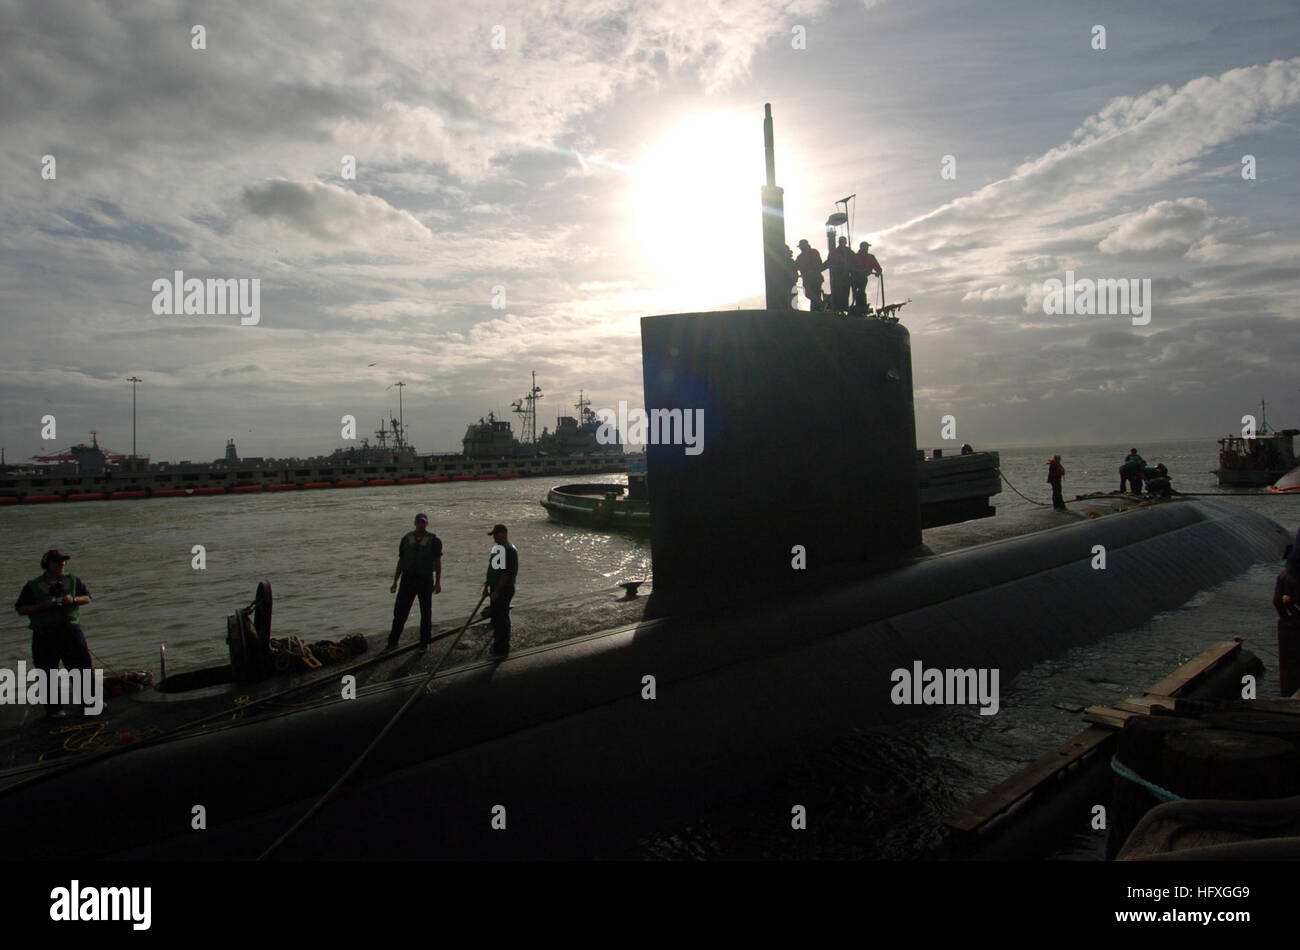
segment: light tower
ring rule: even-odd
[[[132,451],[131,456],[133,460],[137,457],[136,432],[136,385],[143,380],[135,376],[133,376],[126,380],[132,382]]]

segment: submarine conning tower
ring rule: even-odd
[[[781,190],[775,186],[770,104],[764,118],[768,183],[762,190],[767,309],[662,315],[641,318],[645,407],[652,422],[646,451],[647,483],[654,516],[651,533],[655,615],[703,609],[820,586],[828,577],[886,568],[918,550],[921,538],[909,332],[900,323],[789,309],[789,287],[774,286],[774,254],[786,255]],[[699,426],[694,446],[664,437],[681,418]]]

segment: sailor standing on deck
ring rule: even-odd
[[[1143,473],[1146,466],[1145,461],[1138,452],[1136,448],[1131,448],[1119,470],[1121,481],[1120,491],[1125,492],[1130,486],[1133,494],[1141,494]]]
[[[441,592],[442,555],[442,543],[438,537],[427,530],[428,516],[422,512],[415,516],[415,530],[404,536],[399,545],[399,558],[390,592],[397,594],[391,631],[387,645],[388,650],[396,647],[414,599],[418,596],[421,614],[420,627],[420,644],[427,647],[431,642],[431,596]]]
[[[1047,481],[1052,487],[1052,495],[1053,507],[1057,510],[1067,510],[1062,493],[1062,481],[1065,471],[1061,463],[1061,455],[1055,455],[1048,463],[1048,474]]]
[[[841,235],[837,246],[828,253],[827,263],[830,273],[833,308],[836,312],[847,312],[849,303],[850,285],[850,269],[853,265],[854,255],[848,245],[848,239]]]
[[[804,290],[812,311],[823,311],[822,272],[826,267],[818,251],[810,245],[807,239],[802,239],[797,243],[801,251],[795,261],[795,266],[802,277]]]
[[[1288,696],[1300,689],[1300,530],[1294,542],[1286,548],[1284,569],[1276,578],[1273,604],[1278,615],[1277,634],[1279,681],[1282,696]]]
[[[42,575],[27,582],[14,606],[19,615],[28,617],[33,636],[32,649],[34,666],[46,671],[48,683],[52,689],[61,660],[67,670],[91,670],[93,663],[83,632],[78,623],[80,606],[90,604],[91,598],[85,585],[78,577],[64,573],[64,567],[70,556],[51,548],[41,559]],[[47,698],[46,716],[60,719],[66,714],[50,694]]]
[[[518,568],[518,552],[509,541],[507,529],[504,524],[496,524],[490,533],[494,542],[491,550],[484,591],[491,599],[490,613],[494,631],[494,640],[489,656],[495,659],[503,659],[509,652],[511,630],[510,615],[510,602],[514,595]]]
[[[866,314],[870,309],[865,288],[869,277],[873,273],[878,276],[882,276],[882,269],[876,257],[869,252],[870,242],[864,241],[859,244],[859,251],[853,255],[852,268],[850,272],[853,295],[852,312]]]

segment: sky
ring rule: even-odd
[[[911,335],[918,443],[938,446],[943,415],[976,447],[1223,437],[1265,398],[1273,425],[1300,425],[1300,133],[1297,2],[964,3],[929,0],[531,0],[527,2],[81,2],[0,0],[0,439],[10,463],[89,440],[131,451],[131,376],[138,376],[139,451],[156,459],[217,459],[233,437],[242,456],[310,456],[345,446],[341,418],[353,414],[363,437],[403,399],[408,432],[419,451],[458,451],[466,425],[524,395],[537,371],[540,432],[586,394],[595,408],[641,402],[640,316],[763,306],[760,207],[763,103],[774,107],[777,181],[785,190],[787,240],[825,246],[823,221],[851,193],[853,241],[870,240]],[[1044,295],[1071,271],[1077,279],[1150,281],[1149,323],[1121,313],[1045,313]],[[159,313],[157,283],[183,278],[259,281],[256,324],[235,313]]]

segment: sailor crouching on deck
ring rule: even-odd
[[[91,598],[85,584],[74,575],[64,574],[64,567],[70,556],[51,548],[40,559],[44,574],[27,582],[14,605],[19,614],[28,617],[33,635],[32,648],[34,666],[46,670],[49,683],[54,684],[61,659],[67,670],[91,670],[93,663],[83,632],[78,623],[79,607],[90,603]],[[51,696],[45,712],[48,717],[61,719],[65,714]]]
[[[494,659],[503,659],[509,652],[511,626],[509,613],[511,600],[514,596],[518,567],[518,554],[516,548],[509,542],[507,528],[502,524],[496,524],[490,533],[494,541],[490,556],[484,591],[491,599],[490,611],[494,634],[493,646],[489,654]]]
[[[443,547],[439,538],[427,530],[428,518],[425,513],[415,515],[415,530],[405,535],[399,545],[399,558],[390,592],[397,594],[391,631],[387,645],[388,650],[396,647],[414,599],[418,596],[420,605],[420,644],[427,647],[431,642],[431,596],[441,592],[442,557]]]

